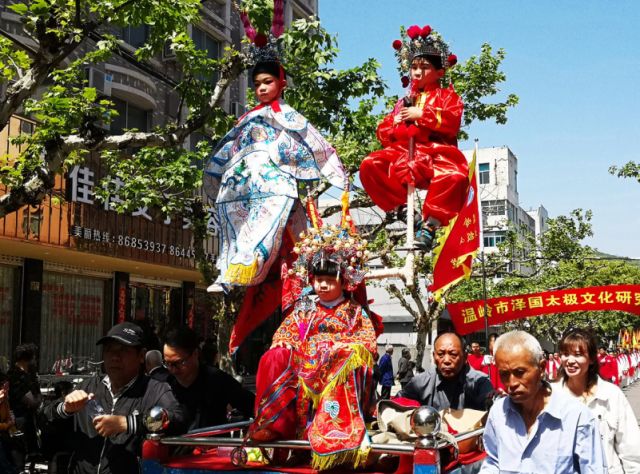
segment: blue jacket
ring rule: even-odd
[[[393,386],[394,382],[392,359],[389,353],[385,353],[379,360],[378,365],[380,372],[380,385],[385,386]]]

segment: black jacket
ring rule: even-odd
[[[417,401],[422,405],[428,405],[440,410],[447,408],[458,409],[469,408],[479,410],[487,410],[487,405],[494,391],[491,383],[487,375],[471,368],[465,363],[462,370],[455,378],[450,380],[443,378],[438,370],[434,367],[429,368],[428,370],[413,377],[397,395]]]
[[[204,365],[200,365],[199,372],[194,382],[188,387],[181,386],[173,376],[169,377],[168,382],[171,386],[179,403],[183,406],[188,420],[190,430],[205,427],[209,427],[228,423],[227,414],[227,404],[238,410],[247,418],[253,417],[255,397],[253,393],[247,390],[231,375],[219,369]]]
[[[139,461],[142,442],[146,433],[143,421],[144,416],[153,406],[160,406],[168,410],[170,422],[169,435],[184,432],[186,428],[182,409],[176,400],[168,384],[151,379],[147,375],[142,375],[117,398],[115,405],[111,394],[101,378],[92,378],[80,384],[76,389],[95,394],[94,398],[104,409],[106,414],[127,416],[127,432],[107,438],[101,437],[95,430],[87,409],[73,414],[75,431],[77,436],[77,443],[71,459],[69,472],[75,474],[136,474],[140,472]],[[48,408],[45,414],[49,420],[65,418],[61,403]]]

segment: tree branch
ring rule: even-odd
[[[19,48],[23,50],[33,57],[37,56],[37,51],[33,49],[29,46],[23,43],[17,38],[8,32],[0,28],[0,35],[8,39],[15,45]]]
[[[245,55],[239,54],[232,57],[227,65],[222,69],[219,80],[202,113],[189,119],[185,124],[176,128],[173,132],[167,133],[145,132],[127,132],[121,135],[104,137],[99,140],[84,137],[80,135],[71,135],[49,143],[45,148],[44,160],[39,168],[30,176],[26,176],[23,185],[14,187],[6,194],[0,197],[0,218],[19,209],[25,205],[40,203],[49,191],[53,188],[55,175],[59,173],[65,158],[71,152],[75,150],[103,151],[110,150],[122,150],[130,147],[157,146],[167,147],[180,146],[189,134],[202,127],[211,116],[221,101],[225,91],[233,80],[237,78],[244,69],[246,61]]]
[[[58,66],[62,60],[68,56],[85,40],[89,33],[97,28],[100,24],[93,22],[87,22],[83,27],[83,33],[77,39],[73,39],[66,43],[60,41],[45,28],[36,28],[36,39],[39,45],[37,52],[35,52],[32,66],[20,79],[7,88],[5,99],[0,105],[0,130],[6,126],[10,118],[22,105],[25,100],[34,95],[38,87],[42,85],[52,70]]]
[[[392,296],[396,298],[402,307],[413,317],[414,321],[418,321],[419,315],[411,306],[406,299],[405,295],[403,295],[401,291],[396,284],[392,283],[387,286],[387,289]]]
[[[364,208],[373,207],[374,205],[369,197],[363,198],[357,198],[349,202],[349,209]],[[327,206],[322,212],[321,217],[328,217],[342,210],[342,206],[341,205]]]

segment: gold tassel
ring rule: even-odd
[[[225,273],[225,280],[230,283],[234,284],[245,285],[251,283],[257,273],[258,267],[258,259],[255,258],[251,265],[237,264],[230,264]]]
[[[356,449],[329,455],[319,455],[312,451],[311,468],[321,471],[329,469],[347,463],[351,464],[354,468],[363,467],[366,463],[370,450],[370,445],[363,440],[363,445]]]
[[[320,393],[314,393],[304,382],[302,378],[298,380],[303,389],[303,397],[311,400],[313,408],[317,408],[317,405],[322,397],[334,389],[337,384],[342,384],[346,383],[351,371],[361,367],[372,367],[373,363],[373,357],[363,344],[355,344],[351,347],[353,351],[339,373],[335,375],[331,381],[326,385]]]

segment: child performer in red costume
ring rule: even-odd
[[[403,86],[410,85],[410,94],[397,102],[394,110],[378,125],[377,136],[384,149],[372,153],[363,160],[360,169],[360,179],[366,191],[377,206],[388,212],[406,203],[408,185],[428,190],[422,211],[422,223],[416,237],[416,246],[421,250],[429,251],[433,244],[436,228],[446,226],[462,207],[468,182],[468,161],[456,146],[463,110],[463,103],[450,84],[447,89],[440,87],[446,68],[455,64],[456,55],[450,55],[446,43],[428,26],[423,27],[413,26],[407,30],[408,39],[394,41],[393,45],[400,63],[400,71],[410,75],[402,78]],[[409,144],[411,137],[415,142],[414,154],[410,157]]]
[[[364,420],[372,405],[373,383],[372,373],[373,355],[377,346],[374,324],[367,311],[348,294],[363,283],[367,255],[366,242],[362,241],[351,226],[343,221],[343,226],[314,227],[302,235],[294,250],[299,255],[296,265],[288,273],[288,279],[301,283],[298,288],[310,283],[317,298],[310,296],[311,287],[304,287],[295,305],[274,335],[271,348],[261,358],[256,379],[256,419],[249,432],[250,439],[257,441],[298,438],[309,440],[312,450],[312,467],[319,469],[327,469],[342,463],[348,463],[355,467],[365,462],[369,451],[369,441]]]

